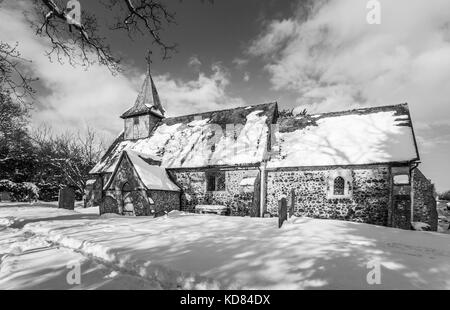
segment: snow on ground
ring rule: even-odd
[[[49,242],[43,236],[36,236],[13,229],[2,230],[0,237],[0,289],[160,289],[159,284],[104,264],[67,248],[62,248]],[[72,270],[75,264],[79,264],[81,273],[80,278],[82,280],[80,284],[69,284],[66,278],[68,273]]]
[[[71,249],[133,275],[140,275],[143,280],[158,284],[165,289],[188,288],[309,289],[450,289],[450,235],[429,232],[407,231],[364,224],[339,221],[304,218],[293,218],[278,230],[276,218],[250,218],[189,214],[174,211],[167,216],[158,218],[142,217],[98,216],[94,213],[88,214],[49,208],[14,208],[0,208],[0,218],[16,217],[13,227],[43,238],[67,249]],[[369,285],[365,279],[371,269],[366,266],[377,262],[381,264],[381,285]],[[39,258],[31,270],[41,270],[42,266],[53,266],[53,260],[67,261],[61,253]],[[0,287],[5,284],[3,266],[0,273]],[[22,286],[17,281],[11,280],[10,285]]]

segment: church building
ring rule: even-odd
[[[428,223],[433,231],[437,229],[437,216],[433,185],[419,170],[420,159],[409,109],[407,104],[365,108],[330,113],[293,115],[279,112],[276,102],[173,117],[167,117],[149,71],[135,104],[121,115],[124,122],[123,130],[100,161],[91,171],[92,177],[87,194],[90,205],[100,205],[100,212],[137,216],[157,216],[173,210],[191,211],[220,209],[221,213],[231,216],[277,216],[280,197],[288,197],[296,216],[345,220],[408,229],[414,221]]]

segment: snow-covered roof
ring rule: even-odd
[[[149,138],[134,140],[124,140],[122,133],[116,140],[99,163],[92,169],[91,173],[112,173],[122,151],[129,150],[142,153],[148,158],[161,162],[161,166],[167,168],[196,168],[214,166],[241,166],[256,165],[269,158],[268,168],[376,164],[419,160],[414,134],[407,104],[353,110],[302,116],[279,117],[276,126],[272,129],[273,135],[269,138],[269,128],[277,115],[277,103],[259,105],[162,119],[151,133]],[[272,148],[270,154],[266,154],[270,138]]]
[[[149,138],[137,140],[123,140],[123,134],[117,139],[99,163],[90,172],[97,173],[113,172],[115,164],[123,150],[130,150],[160,159],[162,167],[171,168],[194,168],[218,165],[243,165],[258,164],[266,157],[269,127],[272,122],[276,108],[276,103],[270,103],[247,107],[176,117],[162,119],[152,132]]]
[[[273,147],[271,157],[268,163],[268,168],[287,167],[310,166],[353,165],[411,161],[419,159],[412,125],[407,104],[399,105],[360,109],[348,111],[293,117],[285,117],[278,120],[272,143]]]
[[[124,150],[116,164],[116,167],[124,157],[126,155],[132,164],[140,178],[145,187],[150,190],[180,191],[180,188],[174,183],[170,179],[165,168],[156,165],[152,165],[145,161],[147,155],[129,150]],[[107,189],[115,176],[113,175],[105,186],[105,189]]]

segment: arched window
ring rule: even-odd
[[[334,195],[335,195],[339,196],[344,195],[345,191],[345,179],[340,176],[339,176],[334,179]]]

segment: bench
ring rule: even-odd
[[[195,208],[195,213],[202,214],[211,214],[224,215],[228,215],[229,213],[229,209],[227,206],[219,205],[197,205]]]

